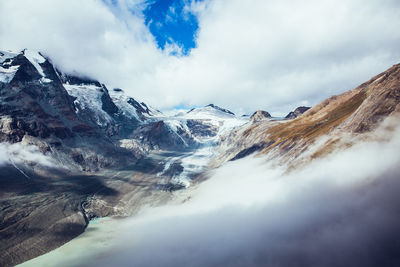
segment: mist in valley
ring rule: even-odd
[[[68,255],[62,260],[68,266],[293,266],[400,266],[399,248],[400,180],[399,163],[400,129],[393,130],[393,124],[387,124],[366,141],[358,143],[349,148],[316,160],[298,170],[287,172],[285,166],[277,166],[276,162],[266,162],[265,158],[250,157],[229,163],[211,173],[208,180],[194,187],[178,193],[174,204],[143,209],[138,216],[118,221],[106,248],[99,249],[96,255],[68,261]],[[92,234],[105,237],[101,231]]]

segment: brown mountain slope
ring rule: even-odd
[[[372,131],[386,118],[400,112],[400,64],[397,64],[354,89],[339,95],[330,97],[312,108],[296,119],[288,121],[262,121],[246,125],[235,131],[221,143],[220,149],[225,151],[221,155],[212,165],[217,166],[227,160],[235,160],[256,152],[260,155],[268,154],[269,157],[280,157],[284,160],[296,161],[301,154],[323,137],[326,138],[311,155],[311,159],[329,153],[338,147],[351,145],[349,137],[361,136]]]

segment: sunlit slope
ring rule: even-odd
[[[338,147],[352,145],[350,137],[365,136],[374,130],[386,118],[394,116],[400,109],[400,64],[397,64],[354,89],[343,94],[330,97],[293,120],[278,121],[266,120],[249,124],[235,131],[225,140],[221,144],[222,149],[227,149],[213,164],[217,165],[227,160],[242,158],[255,152],[259,155],[268,154],[272,157],[281,157],[294,160],[313,145],[319,146],[310,156],[314,158],[329,153]],[[317,144],[316,140],[320,140],[325,139]]]

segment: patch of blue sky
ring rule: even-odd
[[[118,4],[118,0],[102,0],[104,4],[105,3],[107,5],[117,6]]]
[[[174,110],[189,110],[191,109],[201,107],[197,105],[190,105],[180,104],[173,107]]]
[[[191,49],[196,47],[196,34],[199,27],[197,17],[186,8],[189,3],[189,0],[154,0],[150,1],[147,1],[147,7],[143,12],[145,18],[145,22],[151,32],[154,36],[159,48],[164,49],[177,47],[180,49],[171,49],[171,54],[176,55],[180,54],[184,55],[188,55]]]

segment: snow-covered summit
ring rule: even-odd
[[[21,62],[19,60],[13,61],[20,55],[27,59],[34,67],[39,75],[40,82],[47,83],[51,82],[50,78],[46,77],[45,72],[42,66],[47,60],[40,52],[33,50],[25,49],[18,53],[9,51],[0,51],[0,82],[9,83],[13,79],[15,74],[18,70],[20,66]]]
[[[216,119],[229,118],[234,118],[235,114],[232,112],[226,109],[217,106],[213,104],[209,104],[209,105],[202,107],[198,108],[194,108],[189,111],[185,114],[180,113],[178,116],[180,117],[184,117],[190,119],[213,119],[218,118]]]
[[[234,128],[244,124],[244,123],[248,122],[248,118],[238,117],[232,112],[226,109],[225,109],[212,104],[198,108],[194,108],[186,112],[181,111],[172,116],[165,116],[161,118],[169,127],[173,132],[184,133],[194,139],[198,144],[204,144],[213,145],[217,143],[221,136],[228,133]]]
[[[40,52],[28,49],[26,49],[22,51],[22,54],[31,62],[42,77],[45,77],[45,75],[42,67],[41,66],[46,60],[46,59]]]

